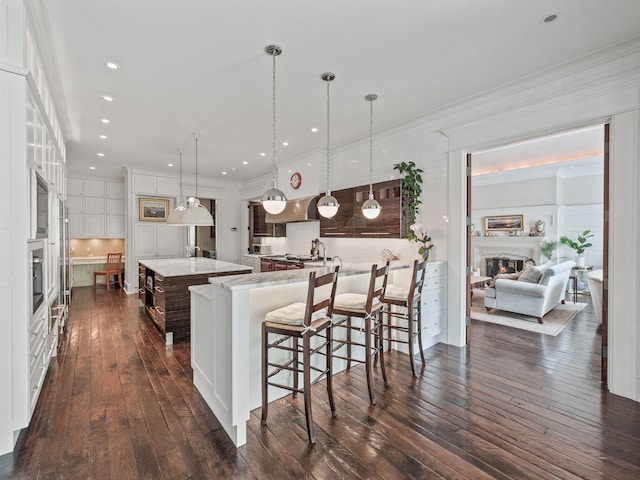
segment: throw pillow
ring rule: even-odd
[[[522,273],[518,279],[520,281],[531,283],[538,283],[542,276],[542,272],[538,268],[534,267],[527,267]]]
[[[509,273],[499,274],[494,277],[490,283],[489,282],[488,288],[494,288],[497,279],[505,279],[518,280],[518,279],[522,272],[516,272],[514,273]]]

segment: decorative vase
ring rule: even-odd
[[[429,254],[430,250],[428,249],[422,253],[422,260],[425,262],[427,262],[429,257]]]
[[[579,267],[584,267],[585,265],[585,257],[582,255],[578,255],[578,256],[576,260],[576,266]]]

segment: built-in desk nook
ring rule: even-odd
[[[175,259],[152,259],[139,261],[139,297],[141,305],[147,315],[166,338],[167,344],[190,339],[190,299],[188,287],[194,285],[208,284],[210,277],[251,273],[251,269],[245,266],[207,258],[177,258]]]

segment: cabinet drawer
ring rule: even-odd
[[[36,344],[34,349],[30,351],[30,371],[33,377],[33,372],[37,370],[38,366],[43,363],[43,355],[45,348],[46,340],[44,336],[40,336]]]
[[[440,263],[427,263],[425,271],[425,277],[429,277],[440,276],[444,274],[444,265]]]
[[[443,287],[444,279],[442,276],[437,276],[435,277],[425,277],[423,285],[423,293],[424,291],[429,290]]]
[[[163,287],[157,284],[154,288],[154,304],[156,308],[160,307],[163,311],[166,309],[166,297],[165,292]]]
[[[30,351],[34,352],[40,339],[44,337],[45,333],[44,331],[46,324],[41,317],[39,321],[33,323],[30,329]]]
[[[165,311],[163,307],[157,306],[155,307],[156,313],[154,320],[155,322],[162,332],[165,332],[166,320]]]
[[[443,288],[434,289],[423,292],[422,297],[422,312],[424,313],[436,311],[440,310],[443,306]]]

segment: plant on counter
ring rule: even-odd
[[[542,242],[541,243],[540,250],[542,255],[549,260],[552,260],[553,255],[556,249],[558,248],[559,244],[557,241],[544,241]]]
[[[435,246],[431,243],[432,239],[423,228],[425,227],[420,223],[415,223],[410,226],[408,237],[410,242],[418,243],[422,244],[421,245],[418,250],[418,254],[422,256],[425,261],[428,259],[430,250]]]
[[[421,204],[422,184],[422,176],[423,170],[417,167],[412,160],[411,162],[402,162],[395,164],[393,168],[403,175],[402,190],[402,208],[403,212],[402,226],[403,236],[411,240],[412,231],[411,226],[415,224]]]

